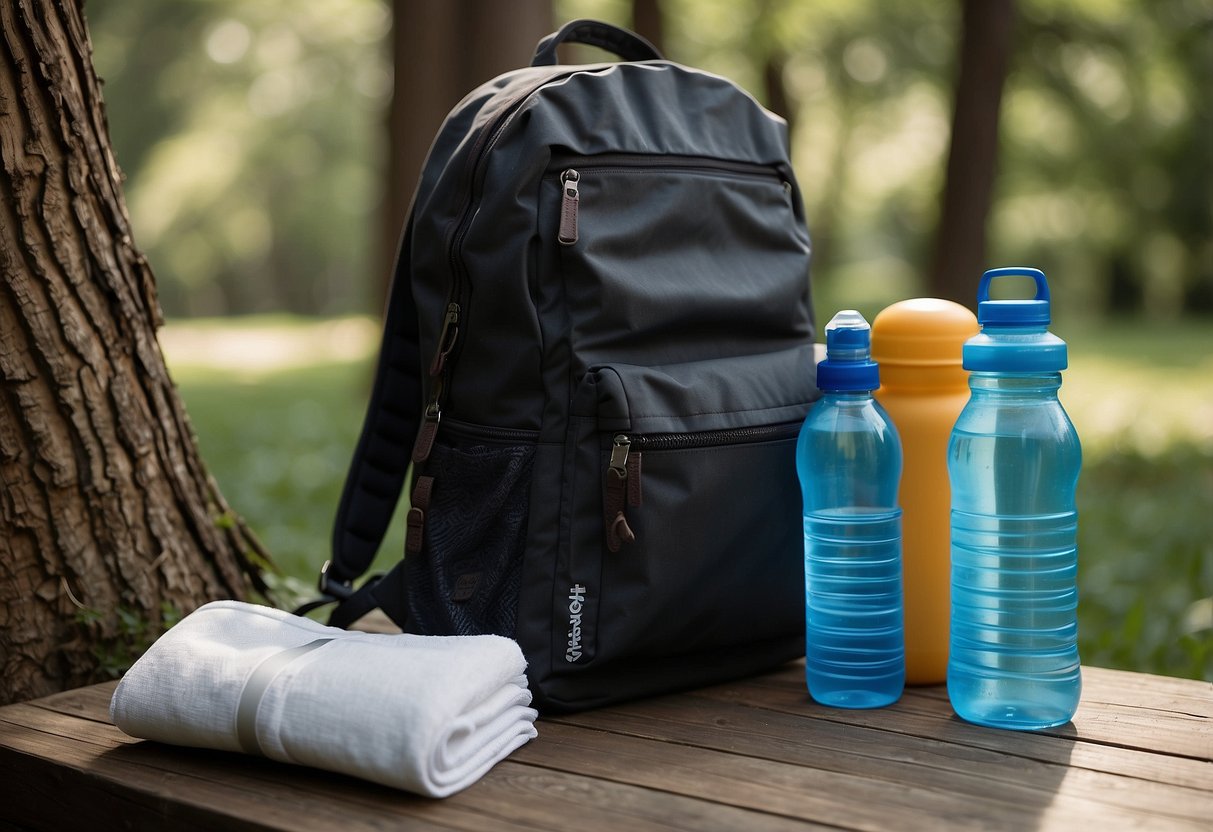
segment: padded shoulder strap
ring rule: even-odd
[[[368,570],[385,535],[404,486],[414,440],[419,426],[422,396],[417,311],[411,284],[411,243],[413,224],[411,214],[402,237],[389,297],[378,366],[362,432],[350,465],[334,525],[331,560],[320,575],[321,592],[341,600],[351,595],[350,583]]]

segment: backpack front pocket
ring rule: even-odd
[[[586,376],[575,395],[569,450],[573,458],[563,514],[569,520],[557,574],[555,616],[569,626],[557,628],[554,664],[568,673],[584,666],[675,656],[788,636],[803,628],[803,576],[799,494],[795,471],[795,441],[813,393],[811,346],[770,354],[652,368],[618,364],[594,368]]]
[[[578,378],[591,367],[608,364],[667,365],[779,349],[812,340],[807,301],[809,244],[787,167],[698,157],[617,154],[577,157],[555,155],[544,183],[546,206],[540,230],[558,285]]]

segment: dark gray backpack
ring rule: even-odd
[[[788,160],[786,125],[725,79],[664,60],[643,38],[602,23],[576,20],[540,43],[532,66],[503,75],[470,93],[447,118],[430,151],[403,234],[374,391],[337,516],[332,558],[321,575],[321,592],[339,604],[330,621],[344,627],[377,606],[408,632],[442,635],[496,633],[517,639],[526,656],[536,701],[547,711],[570,710],[749,674],[804,654],[803,547],[794,451],[798,428],[815,396],[808,242],[800,197]],[[352,588],[373,561],[412,463],[405,559],[385,576]],[[557,66],[555,48],[563,40],[599,45],[626,59],[616,64]]]

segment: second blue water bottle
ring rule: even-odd
[[[900,518],[897,496],[902,460],[900,442],[890,419],[871,394],[879,385],[877,365],[870,360],[870,327],[856,311],[839,312],[826,327],[827,358],[818,365],[817,383],[823,394],[806,419],[798,440],[797,461],[804,506],[806,601],[806,675],[810,695],[821,704],[847,708],[873,708],[890,704],[900,698],[905,677],[901,573]]]
[[[1076,485],[1082,463],[1079,437],[1058,398],[1062,370],[1067,366],[1067,344],[1046,330],[1052,317],[1046,275],[1031,267],[987,270],[978,287],[978,319],[983,329],[963,347],[963,367],[970,371],[971,397],[955,425],[947,454],[951,491],[952,614],[947,682],[950,700],[960,717],[980,725],[1027,730],[1063,725],[1075,714],[1081,691],[1081,672],[1077,644],[1077,534]],[[990,284],[995,278],[1031,277],[1037,291],[1032,299],[990,300]]]

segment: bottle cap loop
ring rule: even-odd
[[[1039,269],[1027,267],[1006,267],[984,271],[978,287],[978,320],[982,325],[989,324],[1001,326],[1027,326],[1046,325],[1051,322],[1050,303],[1050,294],[1044,273]],[[989,294],[991,283],[997,278],[1010,276],[1031,277],[1037,288],[1033,299],[991,300]]]
[[[982,276],[978,289],[978,320],[982,328],[981,332],[966,342],[963,349],[963,366],[966,370],[984,372],[1055,372],[1064,369],[1068,363],[1066,343],[1045,329],[1051,321],[1050,293],[1045,275],[1041,270],[1027,267],[1005,267],[986,271]],[[995,279],[1007,276],[1031,277],[1035,283],[1035,295],[1032,299],[989,300],[990,285]]]

